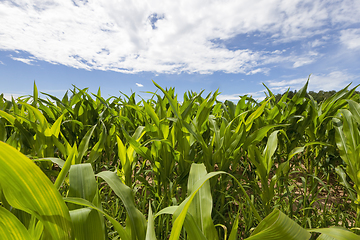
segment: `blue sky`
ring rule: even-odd
[[[198,92],[203,89],[207,92],[218,90],[222,93],[217,99],[237,100],[239,95],[249,94],[258,99],[264,98],[263,82],[275,93],[281,93],[290,87],[292,91],[301,88],[311,73],[309,90],[339,90],[351,82],[354,86],[360,83],[360,0],[352,0],[181,0],[177,1],[147,0],[0,0],[0,93],[4,93],[7,98],[31,94],[34,79],[39,90],[60,97],[74,85],[80,88],[88,87],[91,92],[96,92],[100,86],[103,97],[119,96],[121,91],[127,94],[135,92],[146,98],[145,91],[156,91],[152,79],[164,87],[175,87],[179,96],[189,90]]]

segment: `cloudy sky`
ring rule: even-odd
[[[219,89],[222,93],[219,99],[237,100],[239,95],[249,94],[257,98],[261,98],[265,89],[262,83],[266,84],[275,93],[283,92],[288,88],[295,90],[303,86],[311,73],[309,90],[338,90],[352,82],[354,86],[360,83],[360,0],[177,0],[0,0],[0,91],[7,96],[18,96],[32,93],[32,87],[35,80],[39,90],[57,96],[61,96],[74,85],[80,88],[88,87],[94,93],[100,87],[104,96],[120,95],[119,90],[125,93],[136,92],[146,97],[145,91],[155,91],[152,79],[164,87],[175,87],[180,96],[189,89],[198,92],[203,89],[207,92]]]

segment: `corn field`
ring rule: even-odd
[[[96,94],[74,87],[60,99],[44,92],[40,98],[35,82],[32,95],[9,100],[0,95],[0,239],[95,239],[149,240],[160,239],[219,240],[254,239],[330,239],[360,239],[360,97],[348,86],[322,102],[316,102],[307,92],[308,83],[290,99],[286,92],[278,102],[273,93],[265,86],[267,98],[260,102],[249,96],[239,97],[239,102],[217,101],[218,92],[207,94],[186,91],[180,102],[174,88],[165,89],[153,82],[158,90],[151,97],[137,102],[135,93],[104,98],[99,90]]]

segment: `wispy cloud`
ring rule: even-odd
[[[139,87],[143,87],[145,85],[138,83],[135,84]]]
[[[296,59],[298,60],[294,62],[293,67],[296,68],[300,67],[304,65],[310,64],[315,61],[313,60],[315,59],[313,59],[306,57],[302,57],[298,59]]]
[[[219,70],[228,73],[239,73],[252,74],[269,72],[269,64],[289,62],[296,68],[316,61],[315,57],[304,57],[302,52],[295,56],[288,51],[266,51],[266,46],[282,42],[294,42],[313,37],[313,48],[325,43],[320,37],[335,25],[340,26],[347,26],[352,23],[359,23],[360,1],[347,0],[327,2],[320,0],[296,0],[290,1],[274,0],[244,1],[223,1],[217,0],[209,2],[198,0],[168,1],[155,0],[143,1],[110,1],[106,0],[92,1],[75,0],[71,1],[43,1],[33,0],[23,1],[0,1],[0,32],[1,38],[0,49],[26,51],[37,60],[90,70],[109,70],[127,73],[135,73],[143,71],[149,71],[157,73],[212,73]],[[229,48],[225,42],[243,34],[253,36],[260,34],[267,40],[258,47]],[[350,38],[358,36],[358,32],[346,32],[342,34],[344,44],[351,48],[359,48]],[[12,58],[30,64],[34,60],[22,58]],[[290,57],[298,60],[290,60]]]
[[[360,49],[360,28],[356,29],[352,29],[342,30],[341,32],[340,41],[349,49],[355,50],[356,49]]]
[[[31,63],[35,60],[33,59],[28,59],[24,58],[12,57],[11,55],[11,59],[22,62],[29,65],[34,65]]]
[[[297,68],[302,66],[310,64],[316,61],[316,60],[319,56],[319,54],[315,51],[310,51],[306,53],[305,54],[304,52],[302,56],[298,56],[290,57],[289,60],[290,62],[292,59],[293,63],[293,68]]]
[[[327,42],[323,41],[323,39],[316,39],[310,43],[312,48],[315,48],[323,45]]]

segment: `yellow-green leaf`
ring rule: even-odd
[[[9,204],[14,207],[29,213],[35,216],[43,223],[45,228],[51,235],[55,239],[71,239],[71,222],[68,209],[60,194],[51,182],[41,170],[36,166],[34,162],[29,159],[14,148],[0,141],[0,180],[3,190],[4,195]]]
[[[8,211],[4,208],[0,206],[0,239],[5,240],[32,240],[31,236],[25,227],[12,213]]]

